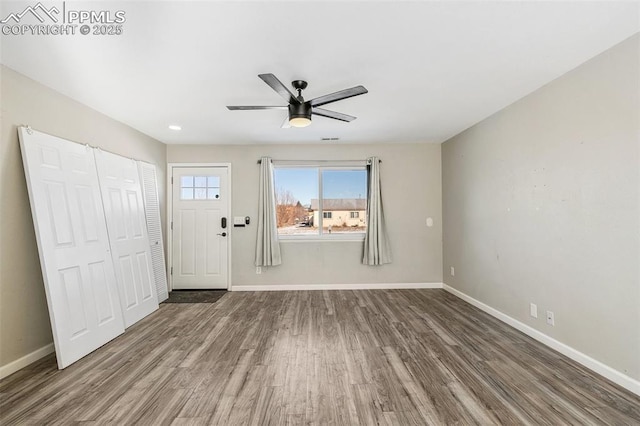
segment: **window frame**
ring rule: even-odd
[[[182,176],[179,182],[178,181],[180,192],[179,190],[180,201],[188,202],[217,201],[221,199],[220,180],[218,176],[210,175],[197,175],[192,175]],[[182,195],[184,190],[192,190],[191,198],[186,198]],[[198,178],[205,178],[205,186],[199,186],[196,182]],[[198,198],[196,195],[198,190],[204,190],[205,196],[204,198]],[[191,178],[191,185],[187,186],[184,185],[184,178]],[[209,197],[209,192],[217,190],[217,195],[213,197]],[[209,180],[213,178],[218,180],[211,186],[209,186]]]
[[[323,201],[323,190],[322,171],[365,171],[368,179],[368,170],[366,161],[353,161],[347,162],[333,161],[309,161],[290,163],[285,163],[273,161],[274,177],[274,186],[278,184],[275,180],[275,173],[276,169],[317,169],[318,177],[317,183],[318,187],[318,215],[319,221],[317,234],[309,234],[287,235],[278,233],[278,240],[285,242],[310,242],[333,241],[354,241],[361,242],[365,240],[366,229],[362,232],[328,233],[324,232],[322,224],[324,218]],[[367,200],[367,192],[365,189],[365,195],[364,199]],[[368,220],[365,225],[368,229]],[[365,221],[366,219],[366,209],[365,211]]]

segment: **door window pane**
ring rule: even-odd
[[[207,177],[205,176],[196,176],[194,177],[195,181],[195,187],[204,188],[208,187],[207,186]]]
[[[195,188],[195,199],[200,200],[207,199],[207,189],[205,188]]]
[[[211,200],[212,199],[217,199],[220,197],[220,193],[219,188],[208,188],[207,191],[207,198]]]
[[[181,200],[190,200],[194,198],[194,189],[192,188],[182,188],[181,191]]]

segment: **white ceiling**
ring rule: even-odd
[[[340,137],[340,143],[391,142],[442,142],[531,92],[640,30],[640,2],[279,2],[67,2],[66,8],[97,10],[126,11],[123,36],[2,36],[1,63],[165,143],[223,144],[319,142],[322,137]],[[310,85],[303,94],[308,99],[362,83],[370,93],[323,107],[359,117],[349,124],[315,116],[311,126],[301,129],[280,129],[286,111],[228,111],[224,105],[285,105],[284,101],[256,76],[260,73],[273,73],[287,85],[293,79],[306,79]],[[23,3],[2,2],[2,18],[36,1]],[[166,127],[175,122],[184,129],[177,133]]]

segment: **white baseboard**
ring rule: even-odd
[[[563,343],[495,309],[443,283],[444,290],[454,295],[476,307],[527,335],[562,354],[630,391],[640,396],[640,382],[630,377],[619,371],[614,369]]]
[[[0,367],[0,379],[2,379],[29,365],[50,354],[54,352],[54,347],[53,343],[51,343],[34,351],[10,363]]]
[[[350,290],[373,289],[439,289],[443,288],[443,283],[363,283],[361,284],[319,284],[271,285],[237,285],[232,287],[231,291],[288,291],[311,290]]]

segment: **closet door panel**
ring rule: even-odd
[[[158,303],[149,241],[142,196],[142,190],[136,161],[117,155],[94,149],[100,185],[103,196],[104,208],[114,264],[124,318],[125,326],[129,327],[146,316],[158,309]]]
[[[54,341],[58,365],[61,370],[124,332],[123,314],[120,308],[114,267],[111,255],[97,173],[92,148],[22,127],[19,134],[24,166]]]

